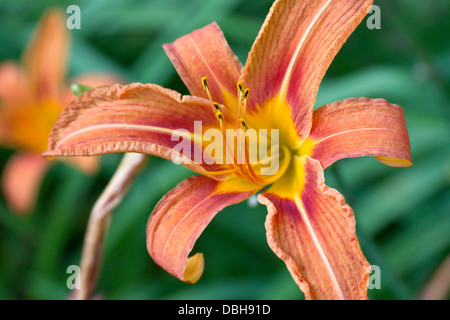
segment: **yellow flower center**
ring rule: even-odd
[[[228,154],[232,154],[232,160],[225,163],[232,165],[232,169],[212,173],[216,175],[231,173],[254,184],[265,186],[273,183],[282,177],[289,169],[293,155],[299,152],[299,139],[287,106],[280,106],[275,99],[268,101],[264,108],[259,108],[260,112],[247,112],[247,103],[250,90],[243,87],[242,83],[237,82],[237,102],[234,96],[225,96],[226,104],[236,104],[237,108],[227,108],[227,111],[234,111],[234,114],[229,114],[230,119],[226,119],[224,111],[221,106],[212,100],[206,77],[202,79],[203,86],[209,98],[212,110],[217,120],[225,145],[223,154],[231,150]],[[230,140],[230,131],[233,135]]]
[[[12,143],[14,147],[36,152],[42,152],[46,150],[49,133],[57,118],[61,110],[60,104],[55,101],[42,101],[42,102],[24,107],[22,106],[17,106],[6,114],[5,116],[11,128],[12,135],[10,143]]]

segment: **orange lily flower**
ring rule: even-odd
[[[383,163],[393,166],[410,166],[411,162],[409,140],[402,109],[382,99],[352,98],[328,104],[312,112],[320,82],[332,60],[346,39],[362,20],[373,0],[277,0],[273,5],[243,67],[230,49],[217,24],[213,23],[163,46],[192,96],[184,96],[153,84],[128,84],[94,89],[77,98],[60,116],[50,136],[46,156],[94,155],[113,152],[139,152],[172,159],[174,154],[188,167],[200,174],[185,180],[163,197],[153,210],[147,226],[147,248],[154,261],[174,276],[186,282],[196,282],[203,272],[204,260],[202,254],[189,255],[196,240],[214,216],[225,207],[243,201],[259,191],[258,200],[269,209],[266,221],[267,239],[270,247],[285,264],[307,299],[366,299],[369,265],[361,251],[355,232],[354,214],[339,192],[324,185],[323,170],[337,160],[349,157],[374,156]],[[249,157],[251,145],[244,139],[244,161],[239,162],[239,152],[231,152],[232,161],[226,163],[196,156],[211,146],[198,138],[212,128],[222,132],[224,140],[228,129],[278,130],[277,142],[269,134],[270,158],[279,162],[278,171],[268,175],[263,174],[263,160],[251,164]],[[193,148],[179,149],[179,138],[191,140]],[[236,146],[234,141],[225,143],[224,149]],[[217,152],[216,159],[223,160],[223,153]],[[201,132],[194,122],[201,122]]]
[[[43,16],[29,46],[24,53],[22,66],[10,61],[0,63],[0,145],[19,150],[6,164],[2,177],[2,189],[11,208],[17,212],[26,212],[33,208],[40,183],[50,164],[42,157],[41,152],[46,151],[48,136],[60,112],[67,105],[75,98],[69,87],[64,82],[66,59],[69,47],[69,34],[65,24],[65,15],[57,9],[51,9]],[[109,85],[118,82],[118,78],[103,74],[92,74],[73,79],[71,83],[82,83],[90,86]],[[98,167],[98,158],[74,158],[69,161],[87,173],[94,173]]]

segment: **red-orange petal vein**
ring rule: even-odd
[[[225,207],[243,201],[249,197],[260,188],[242,180],[235,179],[220,182],[204,176],[195,176],[185,180],[162,198],[151,215],[147,227],[147,248],[154,261],[174,276],[186,282],[196,282],[200,277],[203,270],[203,258],[197,254],[189,259],[187,258],[197,239],[215,215]]]
[[[218,125],[207,100],[200,98],[188,96],[183,97],[176,92],[156,85],[135,83],[128,85],[116,85],[109,87],[99,87],[85,93],[64,109],[57,121],[49,137],[48,149],[43,155],[48,156],[87,156],[118,152],[137,152],[155,155],[168,159],[174,159],[174,147],[186,139],[192,146],[188,149],[178,150],[181,161],[191,168],[200,171],[207,166],[209,171],[215,171],[221,166],[215,163],[207,165],[203,162],[202,133],[207,129]]]
[[[312,111],[320,83],[332,60],[346,40],[367,13],[367,9],[374,0],[322,0],[308,1],[290,0],[282,1],[278,0],[274,3],[252,48],[240,79],[251,91],[249,99],[249,111],[258,107],[264,107],[266,101],[278,96],[280,104],[287,103],[291,108],[291,115],[297,128],[298,133],[302,139],[306,138],[311,126]]]
[[[209,99],[203,87],[202,78],[207,76],[208,86],[214,101],[223,104],[227,103],[227,97],[225,92],[235,95],[237,91],[236,85],[239,78],[242,66],[239,60],[228,45],[221,30],[215,22],[195,31],[178,39],[174,43],[162,45],[192,95]]]
[[[369,265],[361,251],[355,232],[355,223],[353,211],[345,202],[343,197],[337,190],[329,188],[324,184],[323,169],[318,161],[308,157],[296,158],[297,174],[304,174],[304,183],[301,189],[290,194],[283,192],[278,192],[284,188],[275,184],[266,192],[258,196],[258,200],[267,206],[269,213],[266,220],[266,226],[268,242],[271,248],[285,263],[293,278],[305,294],[306,299],[367,299],[367,281],[369,273]]]
[[[305,153],[309,154],[314,158],[320,160],[324,168],[336,161],[344,158],[364,156],[374,156],[383,163],[393,166],[410,166],[412,162],[410,154],[410,144],[402,108],[383,99],[355,98],[350,98],[325,105],[314,112],[312,129],[309,137],[305,143]]]

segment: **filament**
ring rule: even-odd
[[[223,110],[219,103],[214,102],[208,85],[207,78],[203,76],[202,81],[203,87],[207,95],[213,112],[218,122],[222,136],[225,141],[224,151],[223,155],[227,161],[228,149],[232,148],[231,152],[233,155],[232,164],[233,168],[219,171],[206,171],[205,175],[213,175],[234,174],[240,178],[248,180],[257,185],[267,185],[273,183],[285,173],[291,161],[291,155],[290,150],[285,146],[281,146],[282,150],[278,147],[278,153],[276,156],[272,150],[271,156],[266,158],[264,162],[271,158],[273,161],[281,158],[280,151],[283,151],[283,160],[281,166],[276,174],[265,177],[261,175],[261,171],[263,164],[260,159],[256,164],[250,164],[249,138],[246,134],[248,127],[246,121],[246,110],[250,89],[244,87],[241,82],[237,82],[237,89],[238,103],[236,123],[236,130],[243,129],[244,135],[243,158],[241,151],[240,144],[242,141],[239,136],[234,135],[237,140],[235,144],[234,137],[231,146],[227,138],[224,115]],[[259,168],[259,175],[253,168]]]

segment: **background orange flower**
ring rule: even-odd
[[[70,35],[66,25],[65,17],[60,9],[51,9],[45,12],[31,38],[23,55],[21,64],[12,61],[2,62],[0,66],[0,144],[18,151],[8,162],[2,172],[2,189],[10,207],[17,212],[22,213],[30,211],[34,206],[41,182],[49,164],[40,154],[46,147],[49,133],[61,110],[75,97],[65,80],[68,54],[70,50]],[[82,83],[93,87],[120,82],[119,77],[105,74],[89,74],[72,79],[71,83]],[[98,158],[73,158],[67,161],[87,173],[95,173],[98,169]]]

